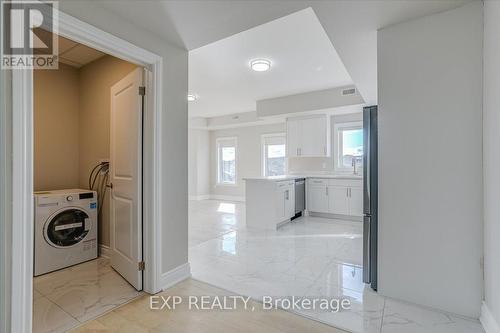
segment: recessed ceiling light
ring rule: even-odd
[[[194,101],[198,99],[198,96],[194,94],[188,94],[187,96],[187,100],[190,102]]]
[[[255,71],[260,72],[269,70],[271,66],[271,62],[269,60],[263,59],[261,59],[251,60],[250,65],[251,69]]]

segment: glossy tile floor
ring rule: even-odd
[[[249,308],[253,307],[252,311],[243,309],[242,302],[238,309],[224,311],[195,309],[187,310],[187,297],[195,295],[200,296],[228,296],[233,294],[229,292],[192,279],[188,279],[157,295],[166,298],[170,296],[181,296],[183,300],[182,304],[173,309],[150,309],[150,296],[143,296],[79,327],[72,332],[77,333],[144,333],[148,332],[155,333],[244,333],[302,333],[306,332],[325,333],[347,333],[320,323],[281,310],[263,311],[260,304],[256,302],[249,302]]]
[[[380,296],[362,283],[362,223],[311,217],[303,217],[273,232],[249,230],[245,227],[245,204],[221,201],[207,200],[202,201],[190,201],[189,234],[189,257],[193,278],[258,300],[265,296],[315,296],[347,298],[351,301],[351,310],[336,313],[320,311],[301,311],[301,315],[353,332],[387,333],[484,333],[478,321],[458,317],[390,299]]]
[[[109,260],[105,258],[98,259],[34,278],[33,323],[33,333],[58,332],[65,332],[91,319],[101,315],[143,294],[138,292],[110,267]]]

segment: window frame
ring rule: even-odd
[[[349,130],[356,130],[360,129],[363,130],[363,125],[362,121],[353,121],[351,122],[343,122],[335,123],[334,128],[333,144],[334,150],[334,156],[333,154],[334,162],[334,171],[340,173],[351,173],[354,171],[352,166],[350,167],[345,167],[341,161],[343,154],[343,138],[340,134],[344,131]],[[359,166],[358,173],[362,173],[363,169],[363,166]]]
[[[216,140],[216,167],[217,165],[216,172],[216,186],[238,186],[238,159],[239,155],[238,150],[238,142],[237,137],[217,137]],[[234,183],[232,182],[223,182],[221,177],[222,173],[221,164],[221,148],[226,147],[231,147],[234,145],[235,150],[235,179]],[[234,144],[232,145],[220,145],[226,142],[230,142]]]
[[[284,139],[285,149],[285,166],[284,175],[286,175],[288,171],[288,162],[286,150],[287,148],[286,132],[280,132],[278,133],[272,133],[262,134],[261,137],[261,175],[264,177],[268,177],[266,174],[266,163],[267,159],[266,152],[266,139],[269,138],[277,137],[281,137]]]

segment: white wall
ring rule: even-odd
[[[483,35],[482,3],[477,1],[454,10],[395,25],[379,31],[378,39],[379,135],[379,290],[381,294],[475,318],[479,317],[482,295],[482,278],[481,261],[483,252],[482,233],[482,44]]]
[[[346,106],[356,105],[364,103],[364,101],[362,97],[356,89],[355,94],[343,96],[342,91],[346,89],[357,88],[354,86],[346,86],[343,87],[320,90],[273,98],[256,101],[256,113],[258,117],[276,116],[286,114],[297,113],[306,111],[321,110]]]
[[[188,172],[189,194],[190,198],[195,199],[208,196],[210,193],[210,134],[208,130],[193,129],[189,129],[188,146]]]
[[[264,134],[285,132],[285,123],[267,125],[246,127],[210,131],[210,155],[211,165],[210,180],[211,178],[210,186],[211,194],[217,196],[232,196],[241,198],[245,196],[245,188],[243,178],[247,177],[262,176],[261,139],[261,135]],[[237,181],[236,185],[217,185],[217,168],[216,139],[220,137],[237,137]]]
[[[483,152],[484,174],[484,235],[485,267],[485,303],[487,308],[496,322],[498,332],[500,332],[500,203],[500,151],[499,147],[500,139],[500,11],[500,1],[485,1],[484,20],[484,89],[483,112],[483,137],[484,143]]]
[[[188,150],[187,109],[187,77],[188,55],[186,50],[178,47],[167,41],[159,38],[153,33],[142,29],[106,10],[95,6],[90,1],[78,1],[62,1],[58,4],[61,10],[79,19],[163,57],[163,108],[162,129],[163,127],[162,164],[163,182],[160,186],[163,201],[162,234],[162,271],[167,272],[187,262],[188,258],[188,248],[187,244],[188,206],[187,154]]]

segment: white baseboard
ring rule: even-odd
[[[491,312],[484,301],[483,301],[481,309],[481,312],[480,321],[486,333],[500,333],[500,325],[493,316]]]
[[[160,285],[163,290],[167,289],[180,282],[191,277],[190,264],[186,263],[179,266],[167,272],[162,274],[161,277]]]
[[[109,246],[103,245],[104,244],[99,244],[99,256],[104,257],[109,259],[110,257],[110,250]]]
[[[189,200],[197,201],[204,200],[221,200],[230,201],[241,202],[245,202],[245,197],[243,196],[220,195],[214,194],[207,194],[205,195],[189,195]]]
[[[189,196],[189,200],[195,200],[197,201],[202,200],[206,200],[210,199],[210,195],[208,194],[204,195],[191,195]]]
[[[319,217],[331,219],[344,220],[358,222],[363,222],[363,218],[361,217],[356,216],[340,215],[336,214],[324,213],[311,212],[307,211],[306,215],[314,217]]]
[[[225,195],[221,195],[211,194],[209,199],[216,200],[234,201],[239,202],[245,202],[245,197],[243,196],[237,196]]]

